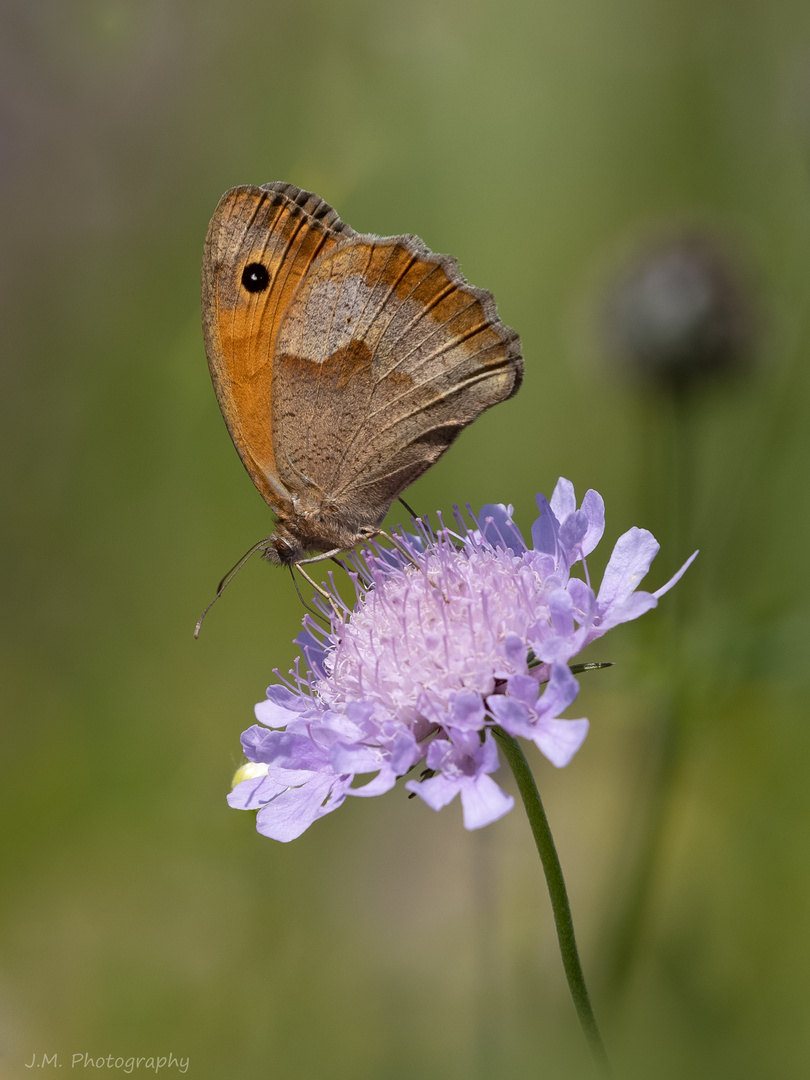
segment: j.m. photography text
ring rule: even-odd
[[[152,1072],[158,1073],[165,1069],[175,1069],[183,1075],[188,1071],[190,1061],[189,1057],[178,1057],[171,1052],[167,1055],[116,1055],[111,1053],[107,1055],[95,1055],[87,1051],[70,1053],[70,1068],[99,1069],[119,1070],[126,1074],[131,1074],[137,1071]],[[30,1061],[25,1062],[25,1069],[61,1068],[66,1062],[67,1056],[58,1053],[34,1052]]]

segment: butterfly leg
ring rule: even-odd
[[[294,563],[293,566],[321,597],[325,599],[332,609],[337,618],[342,622],[344,619],[344,612],[342,612],[331,593],[321,585],[318,585],[310,575],[302,568],[304,564],[308,564],[323,561],[339,553],[341,549],[335,549],[332,551]]]
[[[420,565],[406,546],[393,535],[381,529],[376,531],[375,535],[384,537],[414,566],[418,569],[421,569]]]
[[[415,522],[420,520],[419,516],[415,512],[403,498],[399,495],[398,500],[401,504],[411,516]]]

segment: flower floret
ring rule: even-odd
[[[407,781],[405,788],[417,795],[434,810],[440,810],[460,793],[464,824],[467,829],[477,829],[493,822],[511,810],[515,800],[503,791],[488,774],[496,771],[499,766],[498,753],[491,731],[486,732],[482,742],[477,732],[449,729],[449,739],[437,738],[431,742],[427,755],[427,766],[437,774],[420,781]]]

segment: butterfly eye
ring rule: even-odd
[[[247,265],[244,269],[242,275],[242,284],[248,292],[255,293],[263,291],[268,287],[270,278],[268,271],[265,266],[260,263],[253,262]]]

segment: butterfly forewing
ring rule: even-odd
[[[227,427],[249,474],[266,501],[278,512],[289,508],[289,493],[278,478],[271,425],[272,410],[274,342],[283,316],[299,286],[316,260],[335,246],[342,235],[354,235],[330,206],[314,195],[282,182],[258,187],[245,186],[232,189],[224,195],[210,223],[203,262],[203,326],[210,371]]]

